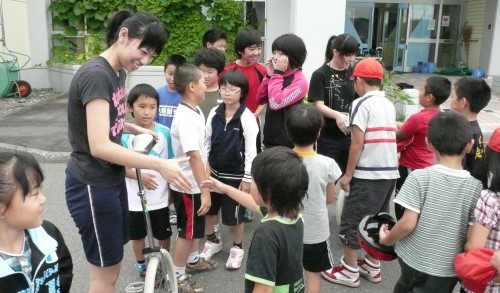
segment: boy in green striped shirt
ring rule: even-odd
[[[463,251],[468,227],[473,221],[473,212],[482,187],[481,183],[462,167],[462,161],[465,155],[470,152],[473,143],[472,134],[467,119],[461,114],[449,111],[439,113],[430,120],[427,138],[428,147],[434,151],[439,164],[423,169],[417,170],[410,173],[394,202],[405,208],[403,216],[391,230],[385,224],[380,231],[380,243],[389,246],[395,245],[395,250],[398,255],[402,274],[396,284],[393,292],[452,292],[458,280],[453,267],[453,261],[456,255]]]

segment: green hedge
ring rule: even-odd
[[[68,64],[81,64],[105,50],[105,30],[108,19],[116,12],[120,10],[142,11],[151,13],[158,17],[165,25],[168,31],[169,39],[161,55],[153,61],[152,65],[163,65],[166,56],[176,53],[186,56],[188,60],[192,59],[197,50],[201,48],[201,37],[208,28],[217,28],[227,33],[229,38],[226,53],[227,60],[234,60],[235,56],[233,46],[235,34],[246,25],[243,19],[243,2],[231,0],[126,0],[119,1],[112,0],[53,0],[48,9],[53,13],[53,29],[63,28],[63,33],[53,35],[52,59],[48,62]],[[78,33],[86,29],[87,35],[79,35]],[[206,10],[206,17],[202,12],[203,6]]]

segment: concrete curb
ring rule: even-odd
[[[55,100],[65,98],[68,96],[68,93],[59,93],[61,94],[51,96],[51,97],[46,98],[36,103],[21,106],[13,108],[10,112],[4,114],[0,114],[0,120],[2,120],[12,115],[21,113],[36,108],[34,107],[39,107],[47,104]]]
[[[44,150],[37,149],[20,146],[12,145],[10,144],[0,143],[0,151],[8,151],[15,152],[20,151],[27,152],[33,155],[39,162],[44,163],[66,163],[70,155],[70,152],[52,152]]]

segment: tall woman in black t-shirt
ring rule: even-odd
[[[126,91],[125,87],[126,71],[130,72],[150,63],[153,57],[160,53],[167,39],[164,25],[155,17],[146,13],[132,13],[125,10],[115,14],[108,25],[107,39],[108,49],[84,64],[75,75],[70,86],[68,104],[68,135],[73,150],[67,164],[66,175],[66,202],[71,215],[80,233],[90,273],[89,292],[115,292],[115,286],[120,270],[124,244],[129,240],[128,203],[125,181],[125,166],[136,168],[144,168],[156,170],[169,182],[182,190],[190,189],[189,182],[179,167],[179,160],[166,160],[133,152],[120,145],[122,131],[137,134],[150,131],[129,123],[125,122],[126,106]]]
[[[340,34],[342,35],[330,37],[327,44],[325,55],[325,63],[312,74],[309,87],[308,100],[314,104],[321,112],[325,120],[320,136],[317,143],[317,153],[333,158],[338,164],[343,172],[345,172],[348,159],[348,155],[351,141],[350,135],[346,128],[347,120],[347,114],[356,95],[354,89],[353,81],[350,79],[353,71],[352,66],[359,49],[359,45],[355,38],[348,34]]]

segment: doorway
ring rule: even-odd
[[[381,59],[387,69],[397,71],[411,71],[417,64],[433,63],[439,67],[446,67],[455,62],[460,52],[457,47],[461,10],[461,6],[457,5],[390,3],[371,3],[347,2],[345,32],[357,38],[360,45],[360,56],[373,56],[381,50]]]

